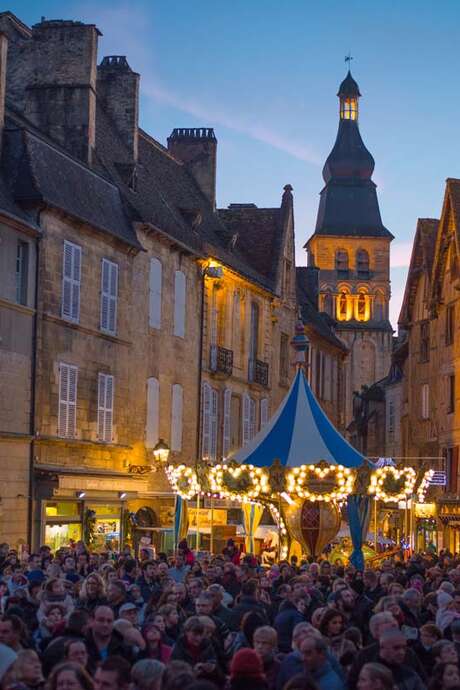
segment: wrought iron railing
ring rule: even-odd
[[[232,376],[233,366],[233,351],[217,345],[211,345],[210,350],[210,370],[215,373],[220,373],[228,376]]]
[[[268,363],[266,363],[257,359],[249,359],[248,374],[248,379],[250,383],[256,383],[264,387],[268,387],[268,379],[269,367]]]

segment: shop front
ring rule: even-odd
[[[439,525],[438,540],[438,549],[447,549],[452,553],[460,553],[460,501],[456,498],[444,496],[437,501]]]

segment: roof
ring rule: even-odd
[[[442,210],[441,217],[436,235],[431,280],[431,300],[432,314],[436,313],[438,304],[442,302],[443,277],[450,245],[454,241],[457,259],[458,260],[460,250],[460,179],[452,178],[447,178]],[[450,223],[451,217],[453,222]]]
[[[321,338],[325,340],[334,347],[339,349],[345,353],[349,352],[346,346],[335,334],[333,328],[334,321],[325,312],[319,312],[312,298],[310,279],[310,272],[308,267],[296,267],[296,276],[297,300],[301,313],[302,320],[305,326],[312,329]]]
[[[431,281],[431,276],[434,258],[435,246],[439,223],[439,219],[427,218],[418,218],[417,225],[413,245],[402,305],[398,321],[399,325],[406,325],[412,321],[412,310],[416,295],[419,278],[423,272]]]
[[[357,83],[352,76],[349,69],[345,79],[341,82],[337,96],[340,97],[360,97],[361,95],[358,84]]]
[[[296,375],[286,396],[270,421],[250,442],[236,453],[231,459],[241,463],[262,467],[271,466],[276,458],[284,467],[298,467],[302,465],[318,464],[322,461],[334,465],[341,465],[349,468],[360,467],[366,459],[343,438],[331,423],[314,396],[306,378],[303,368],[299,367]]]

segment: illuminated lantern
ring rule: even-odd
[[[292,504],[285,507],[285,513],[286,523],[291,537],[298,541],[307,552],[316,559],[321,553],[326,545],[331,542],[339,531],[341,520],[340,512],[336,504],[332,502],[304,501],[297,499]]]

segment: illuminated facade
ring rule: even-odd
[[[337,321],[336,333],[349,349],[344,372],[345,405],[344,422],[346,427],[352,418],[353,392],[386,376],[389,370],[392,342],[392,329],[389,320],[390,281],[389,274],[390,242],[394,236],[382,225],[375,185],[371,178],[374,167],[374,160],[362,141],[358,125],[358,102],[361,95],[357,84],[349,72],[339,89],[339,127],[336,141],[323,169],[324,187],[321,193],[316,228],[306,245],[309,255],[309,263],[319,268],[319,308]]]

